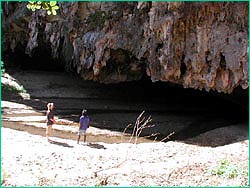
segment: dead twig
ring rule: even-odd
[[[164,140],[170,139],[170,137],[174,134],[176,133],[174,132],[171,133],[160,141],[161,142],[166,141]]]
[[[126,158],[125,160],[121,162],[118,164],[117,164],[114,166],[103,169],[98,170],[94,172],[92,173],[94,173],[94,177],[97,177],[97,173],[101,172],[102,171],[109,170],[114,168],[118,168],[124,163],[128,160]]]
[[[150,135],[144,136],[144,138],[148,138],[159,135],[161,133],[157,132],[159,133],[154,133]]]
[[[132,127],[132,124],[128,124],[130,125],[127,125],[122,134],[121,139],[121,143],[122,141],[124,136],[127,130],[131,125]]]

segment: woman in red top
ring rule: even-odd
[[[55,122],[54,117],[54,113],[53,111],[54,107],[54,103],[48,103],[47,106],[48,109],[46,115],[47,119],[46,121],[47,125],[46,130],[46,136],[49,142],[52,141],[48,138],[51,136],[52,129],[52,126]]]

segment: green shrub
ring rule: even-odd
[[[22,86],[18,87],[17,87],[10,85],[2,84],[2,91],[5,91],[3,90],[8,91],[9,91],[16,94],[23,93],[27,93],[26,89]]]
[[[4,63],[5,62],[1,61],[1,72],[2,74],[5,73]]]
[[[245,173],[243,169],[237,165],[229,163],[228,161],[224,159],[225,160],[221,160],[219,165],[215,167],[211,170],[211,174],[214,175],[221,176],[232,179],[233,178],[234,178],[241,175],[242,176],[246,175],[247,177],[247,173]]]

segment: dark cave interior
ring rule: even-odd
[[[146,104],[157,104],[173,106],[178,106],[177,111],[173,110],[165,113],[186,114],[200,114],[200,116],[207,116],[207,117],[223,119],[229,121],[228,125],[231,125],[231,123],[246,122],[248,121],[249,111],[249,100],[248,89],[244,90],[240,88],[236,88],[233,93],[229,94],[219,93],[215,91],[211,91],[209,92],[191,89],[185,89],[181,86],[165,82],[158,82],[152,83],[149,77],[144,76],[142,80],[115,84],[100,84],[100,87],[105,87],[115,92],[110,96],[117,100],[125,102],[135,103],[139,101]],[[41,51],[33,51],[33,57],[24,54],[22,48],[14,53],[4,53],[3,60],[6,71],[31,71],[54,72],[65,72],[65,74],[77,75],[73,72],[66,71],[63,61],[57,60],[53,60],[49,54],[50,49]],[[178,139],[188,137],[186,134],[181,133],[173,139]],[[198,130],[199,133],[219,127],[217,126],[216,127],[204,128]],[[151,112],[153,114],[162,113],[161,111],[156,110]],[[93,111],[89,113],[98,113],[99,110]],[[227,126],[227,124],[222,124],[221,126]],[[69,113],[75,113],[74,111]],[[112,113],[112,108],[110,112]]]

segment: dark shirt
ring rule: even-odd
[[[47,125],[52,125],[53,123],[54,122],[50,120],[53,119],[54,119],[54,114],[52,110],[50,111],[48,110],[46,115],[47,117],[47,122],[46,120]]]
[[[90,120],[88,116],[86,115],[84,115],[80,117],[80,122],[79,120],[80,126],[80,128],[78,129],[83,130],[87,130],[87,129],[89,125]]]

